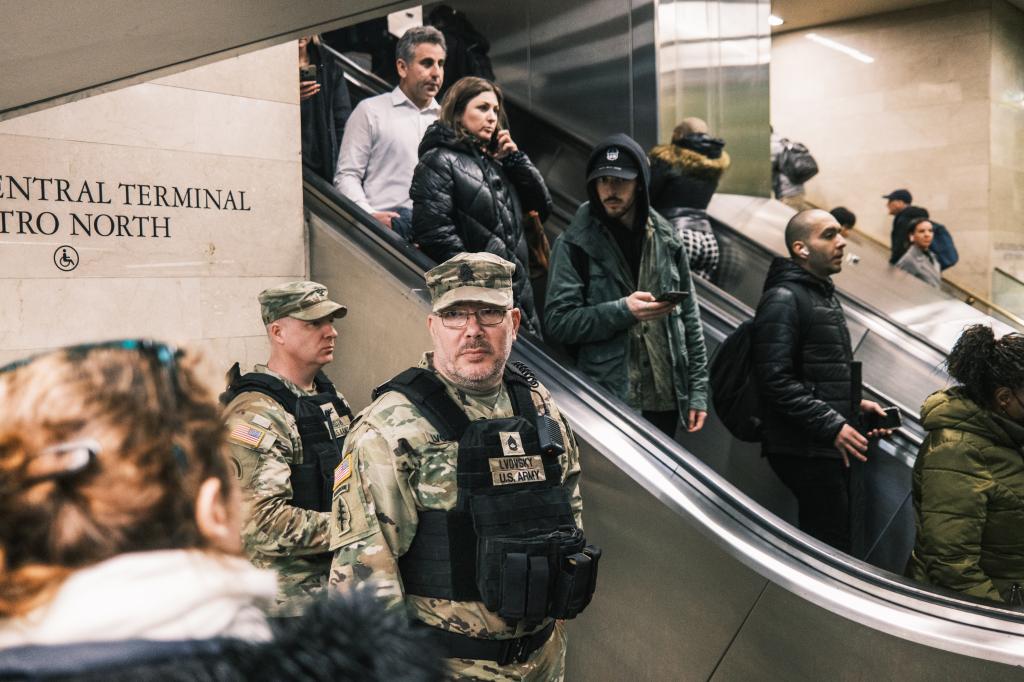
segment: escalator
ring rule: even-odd
[[[786,679],[849,678],[953,679],[957,678],[1018,679],[1024,662],[1024,614],[930,590],[896,575],[835,551],[793,530],[705,464],[720,457],[728,441],[708,427],[705,439],[684,439],[683,447],[650,428],[607,393],[560,364],[531,339],[519,339],[512,355],[532,367],[557,400],[579,438],[583,470],[584,520],[589,535],[605,549],[599,594],[584,616],[570,624],[569,679]],[[339,351],[330,370],[358,409],[366,404],[372,386],[415,362],[430,343],[424,322],[430,303],[422,278],[429,261],[378,225],[323,180],[306,171],[304,194],[309,223],[310,273],[348,304],[349,314],[339,326]],[[707,302],[702,312],[710,344],[728,331],[747,310],[742,303],[724,296]]]
[[[521,339],[513,353],[536,370],[564,409],[582,443],[586,525],[613,558],[602,570],[602,593],[584,619],[572,624],[571,679],[607,679],[609,670],[646,679],[748,678],[766,670],[834,671],[862,671],[867,658],[888,678],[903,665],[912,679],[926,670],[1005,677],[1016,673],[997,663],[1024,664],[1024,616],[991,605],[937,593],[898,577],[914,540],[909,475],[922,432],[914,418],[891,440],[872,448],[872,463],[857,472],[859,503],[867,511],[854,534],[856,560],[809,539],[781,521],[795,519],[794,503],[752,445],[735,442],[713,416],[702,433],[682,435],[681,446],[654,431],[600,388],[563,366],[533,339]],[[310,221],[311,275],[352,303],[341,333],[342,356],[334,370],[357,406],[381,380],[413,364],[430,344],[423,319],[429,308],[421,274],[433,263],[373,221],[322,179],[307,171],[305,185]],[[901,406],[913,418],[918,396],[907,388],[907,366],[918,371],[913,380],[933,388],[944,380],[934,370],[945,356],[941,349],[907,332],[852,301],[844,301],[858,355],[887,342],[903,379],[884,392],[868,376],[865,395]],[[752,311],[749,304],[709,283],[698,282],[706,341],[711,352]],[[547,179],[583,174],[577,158],[549,143],[538,164]],[[553,190],[557,204],[554,229],[565,223],[573,198]],[[367,95],[382,86],[350,77]],[[517,131],[520,147],[536,143]],[[877,650],[891,651],[891,658],[876,657]],[[816,642],[811,652],[801,650],[808,641]],[[362,349],[376,349],[370,362]],[[857,645],[846,641],[856,632]]]

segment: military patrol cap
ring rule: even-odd
[[[260,293],[258,299],[261,305],[261,313],[264,325],[286,316],[306,321],[316,320],[332,315],[337,318],[344,317],[347,313],[346,307],[328,298],[328,289],[321,284],[310,281],[295,281],[269,288]]]
[[[426,282],[431,294],[434,312],[438,312],[461,302],[473,302],[484,303],[507,309],[513,306],[512,277],[515,266],[499,256],[485,252],[477,253],[461,253],[435,267],[426,273]]]

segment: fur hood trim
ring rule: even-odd
[[[685,174],[708,179],[717,182],[725,171],[729,168],[731,161],[729,154],[723,150],[720,159],[711,159],[697,152],[670,143],[656,146],[651,150],[650,158],[655,161],[660,161],[676,168]]]

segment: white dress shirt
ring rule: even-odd
[[[346,124],[333,183],[338,190],[368,212],[388,210],[398,207],[412,208],[409,190],[414,170],[418,162],[418,147],[427,127],[437,119],[440,107],[434,98],[422,111],[397,86],[393,91],[361,101],[355,108]]]

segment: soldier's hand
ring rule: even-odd
[[[849,424],[844,424],[834,440],[834,445],[842,456],[843,462],[845,467],[849,468],[850,464],[849,457],[853,457],[863,462],[867,461],[866,453],[868,448],[868,440]]]
[[[675,306],[675,303],[669,301],[663,302],[656,302],[653,293],[642,291],[635,291],[626,298],[627,306],[629,310],[638,321],[642,321],[655,320],[670,314]]]

